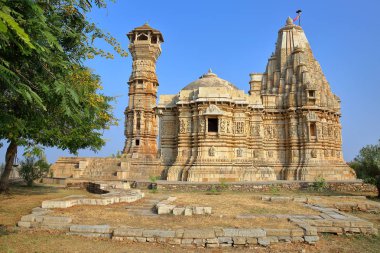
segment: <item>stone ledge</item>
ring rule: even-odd
[[[212,207],[192,206],[178,207],[172,204],[177,198],[175,197],[170,197],[167,199],[159,202],[155,205],[158,214],[164,214],[183,215],[187,216],[196,215],[207,215],[212,213]]]
[[[124,202],[129,203],[134,202],[144,197],[144,195],[141,191],[137,189],[131,190],[115,190],[105,194],[100,195],[100,199],[95,199],[87,198],[82,195],[73,195],[60,199],[47,200],[42,202],[42,208],[46,209],[53,208],[66,208],[71,207],[77,205],[107,205],[111,204]]]

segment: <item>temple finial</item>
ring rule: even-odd
[[[208,73],[212,73],[212,69],[210,68],[209,67]]]
[[[290,17],[288,17],[286,21],[286,25],[293,25],[293,19]]]

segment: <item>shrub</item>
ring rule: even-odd
[[[161,176],[149,176],[149,178],[150,182],[154,183],[161,178],[159,177]]]
[[[313,188],[315,191],[322,192],[327,189],[327,185],[326,181],[323,177],[319,176],[318,176],[313,183]]]
[[[271,193],[272,194],[278,194],[280,190],[278,186],[274,184],[272,184],[272,186],[271,184],[269,188]]]
[[[220,190],[221,191],[227,190],[228,188],[228,186],[226,182],[226,179],[221,179],[220,182],[219,187],[218,187]]]
[[[40,179],[48,173],[49,171],[50,166],[45,159],[41,159],[37,160],[33,157],[27,157],[25,160],[20,163],[20,167],[19,170],[20,176],[24,179],[28,186],[32,186],[34,180]]]

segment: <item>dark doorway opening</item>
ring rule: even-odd
[[[312,137],[316,137],[317,134],[315,133],[317,132],[316,129],[316,124],[314,123],[310,123],[310,134]]]
[[[208,121],[208,132],[218,132],[218,119],[216,118],[209,118]]]

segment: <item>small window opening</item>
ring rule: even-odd
[[[157,43],[157,36],[153,36],[152,39],[152,43],[155,44]]]
[[[316,137],[316,123],[310,123],[310,134],[312,137]]]
[[[309,97],[311,98],[315,98],[315,91],[313,90],[309,90],[308,93]]]
[[[139,130],[140,130],[141,126],[141,119],[139,114],[137,117],[136,129]]]
[[[137,139],[135,141],[136,146],[139,146],[140,145],[140,141],[141,140]]]
[[[209,118],[208,121],[208,132],[218,132],[218,119],[216,118]]]
[[[142,34],[138,36],[137,40],[141,41],[142,40],[148,40],[148,36],[144,34]]]
[[[143,80],[138,80],[138,84],[143,84]]]

